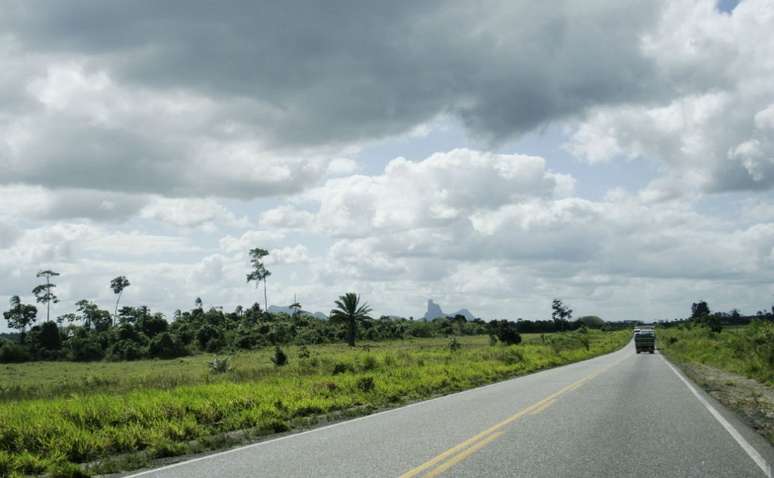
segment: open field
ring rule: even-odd
[[[726,327],[720,332],[712,332],[708,327],[698,326],[687,326],[658,329],[658,347],[671,359],[678,362],[691,362],[705,364],[716,368],[748,377],[770,386],[774,386],[774,322],[755,321],[749,325],[738,327]]]
[[[0,378],[5,386],[0,404],[0,474],[53,472],[64,477],[78,470],[72,465],[122,455],[120,460],[109,460],[90,470],[103,472],[122,467],[137,467],[154,458],[188,453],[225,445],[224,433],[245,429],[244,439],[312,424],[326,418],[357,415],[434,395],[448,393],[613,351],[629,341],[630,332],[590,332],[526,336],[523,344],[515,346],[490,346],[486,336],[459,338],[460,349],[450,350],[448,339],[421,339],[374,343],[354,349],[338,345],[309,346],[306,359],[298,346],[285,348],[290,362],[282,368],[271,363],[273,348],[234,355],[230,372],[211,375],[206,364],[213,357],[204,355],[175,360],[122,363],[33,363],[2,366]]]

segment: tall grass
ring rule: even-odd
[[[5,368],[0,376],[19,378],[4,385],[4,401],[0,403],[0,474],[52,472],[64,476],[73,475],[75,465],[118,455],[143,453],[146,458],[176,455],[219,445],[218,437],[229,431],[248,430],[250,436],[279,432],[333,414],[360,415],[376,409],[467,388],[613,351],[628,342],[629,332],[596,332],[563,334],[559,337],[531,337],[519,346],[488,346],[488,337],[460,337],[458,350],[450,350],[448,340],[430,339],[371,344],[355,349],[343,346],[327,345],[304,349],[288,348],[289,363],[277,368],[271,361],[272,349],[233,355],[229,372],[214,375],[207,372],[210,355],[176,360],[87,365],[83,369],[66,363],[21,364]],[[140,461],[110,462],[97,469],[104,472],[119,467],[140,466]]]
[[[668,329],[660,329],[658,335],[658,343],[661,350],[669,357],[680,362],[697,362],[742,375],[769,385],[774,385],[774,323],[757,320],[748,325],[739,327],[726,327],[720,332],[712,332],[708,327],[687,325]]]

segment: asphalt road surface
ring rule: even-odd
[[[632,344],[612,354],[349,421],[230,450],[131,475],[146,477],[401,477],[637,477],[770,477],[774,448],[716,402],[687,381],[660,354],[636,354]]]

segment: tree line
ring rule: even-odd
[[[659,326],[667,328],[672,327],[676,327],[691,326],[695,325],[708,327],[713,332],[720,333],[725,326],[740,326],[749,324],[757,320],[774,322],[774,305],[772,305],[770,310],[758,310],[754,315],[743,315],[739,310],[735,308],[727,312],[718,311],[714,312],[711,311],[707,301],[701,300],[691,304],[690,312],[690,316],[683,318],[671,320],[662,320],[657,322]]]
[[[469,320],[465,316],[441,317],[428,321],[383,316],[373,319],[371,307],[355,293],[346,293],[337,299],[327,319],[320,318],[303,311],[300,303],[293,302],[290,313],[268,313],[267,279],[271,274],[262,260],[269,254],[265,249],[256,248],[249,251],[250,269],[246,276],[247,283],[263,284],[263,309],[258,302],[247,308],[240,306],[229,312],[213,307],[205,310],[202,299],[197,297],[191,310],[176,310],[171,320],[145,306],[120,306],[123,292],[132,284],[126,276],[120,275],[110,280],[109,286],[117,298],[112,312],[87,299],[76,301],[74,312],[65,313],[51,321],[51,305],[59,302],[54,281],[60,274],[51,270],[43,270],[36,275],[42,280],[32,291],[37,303],[45,307],[45,321],[36,325],[39,310],[36,305],[24,303],[18,295],[11,296],[9,309],[2,314],[10,328],[19,331],[0,340],[0,362],[17,362],[31,360],[134,360],[146,358],[172,358],[200,352],[223,352],[291,344],[303,345],[343,342],[355,347],[357,340],[377,341],[418,337],[440,337],[489,334],[493,342],[512,344],[521,343],[521,333],[543,333],[574,330],[585,326],[599,328],[604,323],[593,316],[572,321],[572,311],[556,298],[552,305],[552,319],[543,321]]]

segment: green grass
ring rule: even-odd
[[[231,359],[232,369],[224,374],[210,375],[207,364],[211,354],[176,360],[81,364],[69,363],[33,363],[3,366],[0,370],[2,400],[0,404],[0,476],[48,471],[57,476],[76,476],[77,464],[118,456],[91,470],[103,472],[143,465],[148,459],[189,453],[228,444],[226,432],[247,430],[243,439],[283,431],[328,417],[354,416],[382,408],[468,388],[609,352],[621,347],[631,338],[628,331],[602,333],[590,330],[587,334],[571,333],[525,337],[525,342],[517,346],[489,346],[487,337],[460,337],[461,350],[450,352],[447,339],[421,339],[374,343],[354,349],[341,345],[309,346],[310,358],[299,359],[299,347],[285,347],[290,360],[286,367],[275,367],[270,360],[274,348],[236,354]]]
[[[768,385],[774,386],[774,324],[761,321],[756,321],[749,325],[740,327],[726,327],[719,333],[711,332],[709,328],[701,326],[685,326],[658,330],[658,346],[665,355],[678,362],[697,362],[751,378]]]

